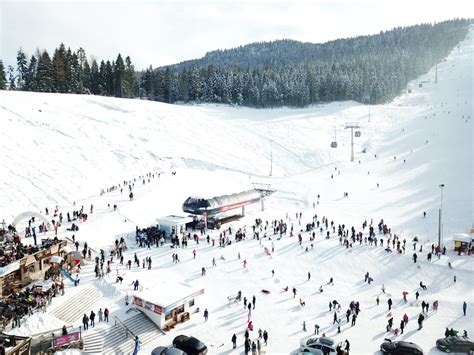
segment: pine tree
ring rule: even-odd
[[[80,92],[84,94],[90,94],[91,92],[91,69],[87,60],[83,62],[82,72],[81,83],[80,88],[81,86],[81,90]]]
[[[108,96],[107,89],[107,82],[106,65],[103,59],[100,63],[99,72],[99,95]]]
[[[17,88],[20,90],[25,90],[25,80],[28,74],[28,64],[26,56],[21,47],[20,48],[17,53]]]
[[[92,94],[96,95],[100,95],[101,93],[101,76],[100,74],[98,65],[96,60],[94,59],[92,62],[90,80],[90,89]]]
[[[63,43],[61,43],[58,48],[56,48],[52,58],[52,62],[54,82],[54,91],[61,93],[67,93],[69,90],[69,85],[68,80],[66,76],[67,66],[67,56],[65,47]]]
[[[113,73],[114,62],[113,64],[109,61],[107,61],[105,65],[105,77],[104,75],[105,83],[105,88],[106,96],[114,96],[114,71]]]
[[[117,59],[115,63],[114,70],[114,96],[119,98],[123,97],[124,86],[125,74],[125,65],[122,58],[120,54],[118,54]]]
[[[9,90],[16,90],[16,77],[14,72],[14,68],[10,65],[8,67],[8,76],[9,86]]]
[[[29,62],[27,75],[25,79],[25,86],[24,90],[31,91],[36,91],[36,85],[37,65],[37,60],[35,56],[36,55],[32,55]]]
[[[135,92],[135,84],[137,80],[137,76],[133,65],[130,57],[128,55],[125,60],[125,69],[124,86],[123,84],[124,91],[123,96],[126,97],[131,98],[135,96],[138,96],[138,92]]]
[[[41,92],[53,92],[55,87],[54,84],[55,79],[54,75],[53,66],[48,52],[45,49],[41,54],[38,61],[37,69],[37,73],[35,83],[36,89]]]
[[[5,90],[6,88],[6,75],[4,65],[2,60],[0,60],[0,90]]]

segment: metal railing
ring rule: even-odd
[[[130,337],[134,341],[136,336],[117,316],[113,316],[114,321],[116,326],[117,324],[122,327],[125,331],[125,336],[126,338]],[[141,340],[139,338],[139,343],[142,344]]]

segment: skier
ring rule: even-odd
[[[237,348],[236,347],[237,338],[235,333],[234,333],[231,339],[233,345],[233,349]]]
[[[390,297],[387,302],[388,304],[388,309],[390,312],[393,303]]]
[[[463,305],[463,315],[466,316],[467,310],[467,304],[464,300]]]
[[[405,321],[404,323],[403,318],[400,323],[400,326],[401,334],[403,334],[405,325]]]
[[[293,287],[293,291],[294,297],[295,299],[297,291],[295,287]]]
[[[268,338],[268,334],[266,330],[265,329],[263,333],[263,337],[265,344],[266,346],[267,344]]]
[[[207,322],[209,313],[207,309],[208,308],[206,308],[203,314],[206,322]]]

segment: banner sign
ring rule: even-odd
[[[57,347],[72,343],[80,340],[80,332],[75,332],[62,336],[54,338],[54,347]]]

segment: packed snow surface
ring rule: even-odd
[[[472,73],[473,53],[472,28],[467,37],[438,67],[438,83],[433,69],[410,84],[411,93],[405,93],[389,104],[372,106],[343,102],[298,109],[285,108],[262,110],[214,105],[176,106],[152,102],[89,96],[0,91],[1,133],[0,215],[7,223],[24,210],[52,211],[57,204],[63,213],[94,204],[95,211],[74,235],[82,242],[86,241],[96,250],[111,247],[117,237],[124,236],[130,248],[124,259],[152,257],[152,270],[117,268],[124,279],[122,286],[112,277],[106,280],[111,284],[97,306],[110,308],[112,315],[125,316],[123,296],[134,292],[130,283],[138,278],[145,292],[157,292],[168,283],[183,283],[206,291],[197,301],[201,312],[141,349],[144,353],[159,345],[169,345],[177,334],[194,335],[208,345],[210,353],[232,353],[231,335],[237,333],[239,353],[243,353],[243,336],[249,316],[241,304],[228,304],[227,298],[242,290],[242,296],[258,298],[251,316],[255,329],[250,338],[256,338],[259,327],[269,333],[268,354],[296,352],[301,340],[313,333],[315,324],[336,341],[350,340],[352,354],[370,354],[376,352],[384,338],[413,341],[430,354],[436,354],[435,342],[449,326],[474,336],[472,256],[458,256],[453,250],[452,235],[470,231],[473,219]],[[248,209],[246,217],[231,224],[233,231],[246,225],[247,239],[224,248],[191,241],[187,249],[137,248],[133,239],[135,226],[145,227],[156,223],[156,218],[172,214],[182,214],[181,205],[188,196],[208,197],[250,189],[255,182],[269,184],[277,192],[266,199],[263,213],[257,205]],[[314,242],[305,231],[301,247],[297,235],[316,215],[363,232],[362,221],[373,221],[376,230],[381,218],[401,240],[406,239],[406,255],[386,252],[383,248],[356,243],[346,250],[332,232],[328,240],[317,230]],[[269,226],[262,242],[252,238],[252,226],[255,219],[283,221],[294,226],[294,237],[285,236],[279,241]],[[438,239],[438,214],[442,195],[442,235],[447,254],[428,263],[425,256]],[[395,329],[406,312],[410,319],[403,335],[386,333],[387,301],[391,296]],[[416,324],[422,301],[439,302],[438,312],[429,311],[421,331]],[[355,327],[346,324],[344,313],[351,301],[359,301],[361,310]],[[342,331],[338,334],[328,304],[332,299],[341,303]],[[128,190],[99,193],[126,180],[134,182],[134,200],[129,202]],[[344,127],[350,122],[357,123],[362,136],[354,139],[355,162],[350,162],[351,132]],[[150,172],[163,174],[144,183],[138,177]],[[416,247],[419,261],[413,264],[413,237],[420,239]],[[80,282],[95,282],[92,274],[83,274]],[[174,265],[170,254],[177,251],[181,262]],[[367,271],[374,280],[369,286],[363,279]],[[65,224],[58,235],[71,236]],[[201,311],[209,309],[209,320],[205,323]],[[269,256],[263,252],[274,243],[274,252]],[[467,301],[467,316],[463,316],[462,301]],[[408,303],[402,301],[402,291],[408,292]],[[418,304],[414,300],[415,291],[421,292]],[[426,291],[419,289],[420,280],[428,287]],[[334,139],[339,143],[336,149],[329,148]],[[210,231],[211,238],[217,238],[219,232]],[[201,267],[208,269],[205,277],[201,276]],[[117,212],[107,205],[118,204]],[[301,222],[294,217],[302,211]],[[332,276],[335,285],[326,285]],[[298,289],[295,299],[291,288]],[[379,294],[380,306],[374,301]],[[213,257],[218,265],[212,268]],[[308,331],[301,329],[304,321]]]

